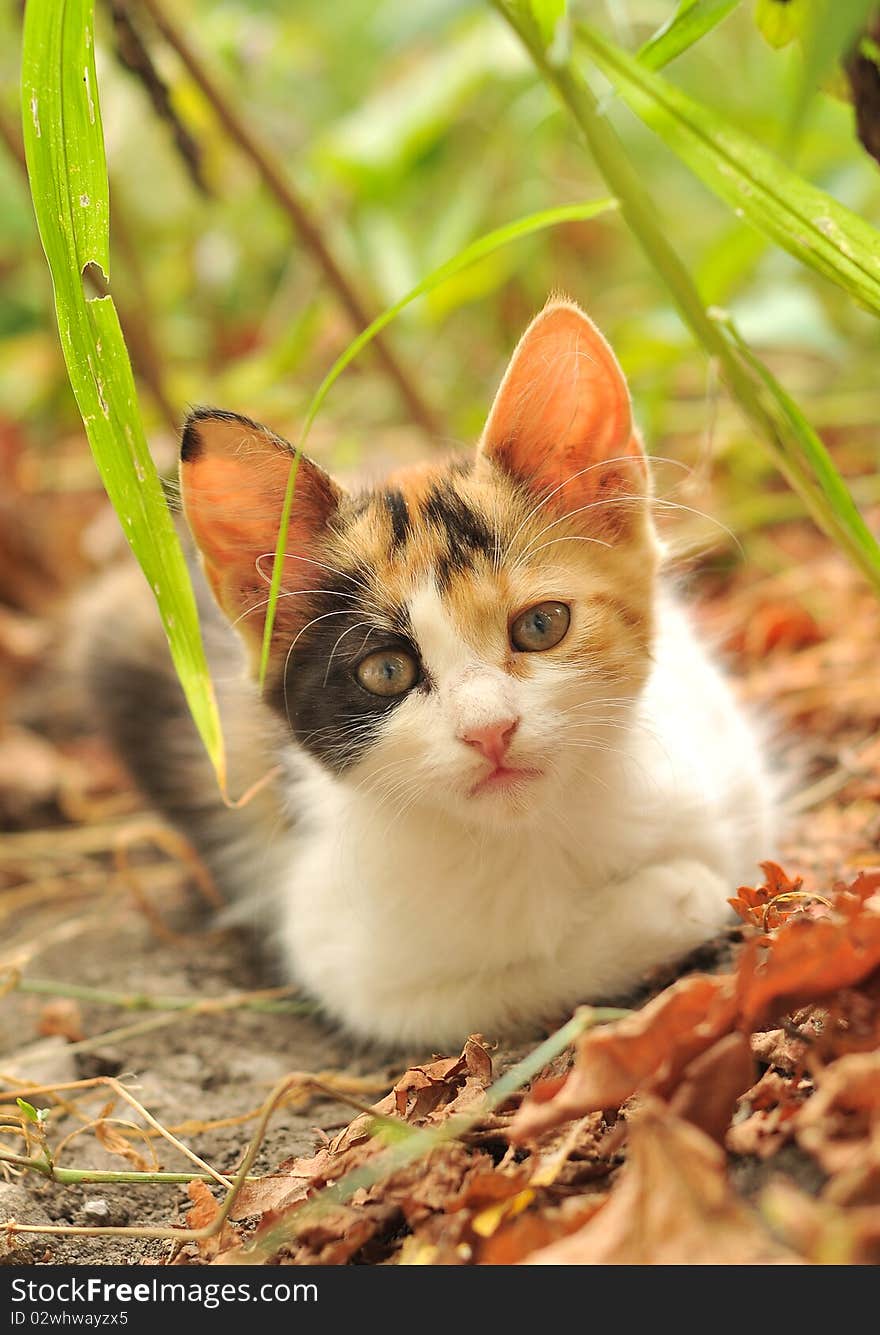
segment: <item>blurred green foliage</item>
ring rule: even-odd
[[[175,0],[173,12],[247,118],[282,161],[375,313],[475,237],[530,212],[606,193],[568,120],[504,25],[484,5],[453,0],[337,0],[332,6],[312,0]],[[107,11],[98,4],[98,68],[111,181],[111,287],[118,301],[152,336],[171,406],[210,402],[252,415],[294,438],[315,387],[354,332],[311,257],[138,4],[131,6],[179,114],[201,150],[208,194],[196,190],[167,125],[155,116],[139,82],[119,64]],[[632,381],[640,418],[654,452],[696,460],[711,425],[730,506],[744,512],[757,480],[771,490],[780,484],[734,417],[717,413],[712,373],[672,308],[668,294],[614,214],[535,235],[492,255],[405,310],[391,330],[393,341],[442,418],[447,442],[474,439],[503,365],[524,323],[554,289],[569,291],[610,336]],[[877,323],[839,292],[774,247],[705,190],[598,81],[596,86],[705,301],[728,306],[752,347],[770,363],[848,472],[866,471],[865,441],[875,450]],[[811,100],[795,149],[786,147],[792,105],[800,95],[804,57],[797,42],[775,50],[756,28],[754,6],[747,0],[670,66],[665,75],[770,149],[784,149],[790,166],[871,222],[880,220],[880,175],[855,138],[851,108],[821,92]],[[80,432],[52,322],[49,285],[20,168],[6,151],[0,155],[0,276],[0,415],[51,454],[60,440]],[[335,388],[313,434],[312,446],[331,466],[386,456],[406,422],[392,385],[365,355]],[[585,1],[571,9],[635,52],[675,10],[666,0]],[[5,6],[0,17],[3,119],[16,128],[18,18]],[[147,386],[140,384],[145,421],[158,450],[171,431]]]

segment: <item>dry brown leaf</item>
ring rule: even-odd
[[[728,901],[743,921],[764,931],[777,927],[793,914],[803,910],[807,904],[816,902],[815,897],[802,890],[803,882],[799,876],[791,880],[779,865],[771,861],[765,861],[760,864],[766,879],[762,886],[756,888],[741,886],[735,896]]]
[[[530,1185],[530,1164],[517,1165],[505,1170],[497,1169],[487,1154],[477,1166],[462,1145],[458,1189],[432,1199],[433,1210],[415,1222],[410,1201],[403,1200],[404,1215],[414,1230],[398,1257],[400,1264],[513,1264],[538,1246],[544,1246],[579,1227],[597,1209],[602,1197],[581,1197],[561,1203],[547,1203],[547,1193]]]
[[[480,1035],[470,1035],[466,1041],[460,1055],[455,1058],[446,1058],[408,1069],[398,1080],[390,1094],[372,1107],[372,1114],[387,1117],[398,1117],[414,1125],[435,1124],[466,1110],[480,1098],[491,1082],[493,1063]],[[337,1154],[363,1141],[371,1135],[371,1114],[361,1114],[331,1142],[330,1149]]]
[[[261,1216],[270,1211],[280,1211],[307,1197],[313,1186],[321,1185],[330,1174],[331,1166],[336,1158],[324,1147],[313,1157],[293,1157],[283,1162],[273,1172],[253,1181],[246,1181],[240,1189],[230,1212],[230,1219],[236,1221],[255,1216]]]
[[[797,883],[769,863],[765,888],[741,893],[763,923],[776,904],[780,925],[747,946],[734,975],[690,975],[666,989],[639,1012],[581,1037],[569,1075],[544,1081],[511,1122],[492,1123],[492,1136],[521,1140],[575,1120],[550,1153],[502,1168],[474,1143],[451,1142],[314,1219],[304,1219],[296,1237],[271,1259],[300,1264],[376,1263],[394,1259],[417,1264],[512,1264],[530,1256],[538,1262],[737,1264],[792,1262],[799,1259],[777,1245],[726,1180],[724,1155],[712,1140],[737,1152],[766,1158],[794,1135],[827,1166],[850,1171],[837,1196],[865,1209],[880,1189],[880,1132],[872,1141],[874,1101],[880,1102],[875,1053],[863,1054],[862,1103],[854,1110],[843,1058],[824,1073],[825,1093],[810,1100],[809,1065],[837,1055],[835,1044],[870,1044],[880,1022],[880,989],[868,981],[875,948],[880,952],[880,916],[873,901],[880,876],[863,874],[850,886],[835,886],[833,910],[820,919],[778,901],[802,897]],[[383,1140],[374,1136],[373,1117],[396,1118],[415,1126],[441,1123],[481,1098],[491,1080],[492,1062],[481,1038],[472,1035],[460,1055],[411,1067],[371,1112],[362,1114],[313,1156],[291,1159],[265,1178],[245,1185],[233,1213],[236,1219],[259,1218],[253,1241],[269,1235],[314,1192],[382,1150]],[[627,1163],[611,1195],[578,1195],[560,1205],[559,1196],[581,1180],[613,1173],[627,1130],[630,1141]],[[803,1009],[775,1031],[750,1036],[747,1029],[766,1012],[809,1003],[825,995],[827,1010]],[[600,1110],[614,1112],[636,1092],[640,1107],[608,1131]],[[202,1254],[220,1262],[241,1248],[240,1237],[228,1230],[222,1244]],[[753,1053],[773,1065],[755,1085]],[[730,1116],[741,1098],[747,1117],[731,1128]],[[403,1224],[412,1231],[403,1251],[398,1237]],[[568,1164],[568,1157],[581,1142],[581,1162]]]
[[[740,1033],[730,1033],[721,1038],[710,1048],[688,1064],[670,1102],[670,1109],[682,1119],[692,1123],[718,1143],[722,1144],[737,1102],[753,1082],[755,1070],[748,1039]]]
[[[828,1061],[851,1052],[872,1052],[880,1047],[880,972],[853,989],[841,989],[826,1001],[826,1009],[822,1013],[825,1022],[822,1031],[814,1040],[813,1049]]]
[[[230,1216],[235,1221],[289,1209],[331,1180],[336,1179],[383,1148],[382,1142],[373,1137],[373,1116],[399,1117],[413,1124],[438,1122],[466,1107],[483,1093],[491,1081],[491,1060],[479,1036],[470,1036],[458,1057],[441,1059],[407,1070],[388,1095],[373,1107],[370,1114],[361,1114],[313,1156],[295,1157],[284,1162],[272,1173],[241,1188]]]
[[[299,1265],[336,1265],[345,1264],[379,1233],[400,1220],[396,1205],[374,1204],[356,1208],[341,1205],[332,1208],[305,1223],[297,1234],[296,1241],[279,1253],[275,1260],[289,1261]],[[273,1228],[277,1223],[277,1219],[270,1219],[266,1223]],[[254,1236],[255,1245],[259,1243],[260,1233],[259,1229]]]
[[[187,1226],[192,1229],[205,1229],[214,1223],[220,1211],[220,1206],[204,1181],[194,1180],[187,1185],[187,1194],[193,1204],[187,1212]],[[224,1224],[217,1235],[197,1242],[198,1253],[202,1260],[210,1262],[216,1259],[221,1252],[225,1254],[237,1247],[237,1241],[233,1232],[228,1223]]]
[[[211,1225],[219,1213],[220,1206],[205,1183],[199,1180],[193,1180],[187,1186],[187,1194],[193,1204],[187,1212],[187,1225],[193,1229],[203,1229]]]
[[[481,1244],[474,1259],[480,1265],[509,1265],[518,1264],[535,1253],[569,1236],[585,1225],[600,1209],[605,1201],[605,1196],[597,1194],[590,1197],[579,1197],[564,1201],[559,1206],[520,1215],[508,1221]]]
[[[71,1042],[81,1041],[85,1036],[82,1013],[77,1001],[67,998],[58,998],[46,1002],[41,1008],[36,1031],[43,1036],[60,1036]]]
[[[149,1171],[156,1166],[136,1150],[129,1139],[125,1136],[109,1121],[102,1118],[95,1121],[93,1128],[97,1139],[104,1149],[110,1153],[121,1157],[130,1163],[135,1171]]]
[[[799,1258],[772,1239],[756,1216],[733,1191],[727,1179],[725,1156],[718,1146],[695,1127],[673,1116],[658,1099],[648,1098],[631,1120],[628,1160],[603,1208],[582,1228],[564,1240],[539,1250],[529,1258],[527,1264],[716,1264],[733,1265],[798,1263]]]
[[[880,915],[868,903],[880,882],[880,874],[861,874],[851,886],[840,889],[835,896],[833,913],[818,919],[799,914],[786,921],[769,937],[748,942],[740,958],[736,974],[736,999],[743,1025],[752,1030],[772,1015],[781,1014],[863,981],[880,966]]]
[[[868,1156],[880,1162],[880,1051],[846,1055],[816,1075],[816,1092],[799,1113],[796,1128],[797,1143],[815,1158],[826,1173],[834,1174],[853,1169]]]
[[[557,1125],[591,1111],[617,1108],[638,1089],[665,1093],[674,1087],[684,1067],[730,1029],[736,1016],[729,977],[694,974],[679,981],[628,1018],[587,1032],[578,1042],[575,1065],[561,1088],[548,1099],[543,1099],[540,1086],[519,1110],[510,1129],[511,1140],[522,1143]]]
[[[821,642],[825,639],[825,635],[813,616],[802,604],[790,598],[765,602],[745,624],[741,651],[752,659],[763,659],[772,651],[790,651],[804,648]]]
[[[750,1041],[752,1053],[756,1060],[776,1069],[787,1075],[798,1075],[803,1071],[806,1057],[810,1049],[810,1040],[817,1036],[823,1024],[819,1019],[820,1012],[812,1011],[799,1026],[806,1036],[802,1039],[782,1028],[758,1032],[752,1035]]]
[[[394,1113],[415,1125],[425,1121],[441,1121],[454,1113],[462,1112],[488,1088],[492,1077],[492,1062],[481,1035],[470,1035],[459,1058],[442,1060],[408,1070],[395,1086],[391,1096],[376,1107],[377,1112]],[[393,1106],[386,1107],[393,1097]]]
[[[725,1138],[726,1147],[733,1153],[767,1159],[794,1137],[795,1120],[811,1089],[805,1083],[770,1069],[743,1098],[743,1107],[749,1114],[730,1128]]]
[[[373,1135],[373,1115],[402,1118],[412,1124],[434,1124],[462,1110],[480,1096],[491,1081],[491,1058],[477,1035],[469,1037],[459,1057],[442,1059],[408,1070],[369,1114],[361,1114],[313,1156],[292,1158],[264,1178],[243,1185],[229,1217],[236,1221],[257,1216],[261,1221],[254,1240],[327,1183],[336,1180],[384,1149],[383,1141]],[[467,1177],[493,1165],[489,1157],[452,1141],[353,1199],[350,1208],[360,1220],[362,1208],[373,1225],[351,1230],[349,1214],[344,1210],[321,1216],[320,1226],[308,1226],[289,1251],[296,1263],[341,1264],[379,1231],[389,1209],[404,1216],[411,1227],[457,1198]],[[335,1240],[334,1225],[344,1225],[348,1231]]]
[[[528,1170],[514,1169],[508,1173],[497,1171],[491,1157],[483,1152],[474,1153],[462,1144],[453,1142],[437,1149],[425,1159],[396,1174],[384,1185],[373,1189],[372,1195],[389,1196],[399,1201],[408,1224],[413,1228],[431,1213],[453,1213],[468,1209],[476,1211],[513,1197],[525,1186],[528,1179]]]

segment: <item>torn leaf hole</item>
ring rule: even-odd
[[[81,275],[83,286],[83,292],[86,300],[93,300],[106,297],[109,293],[109,282],[102,268],[98,263],[90,261],[83,267]]]

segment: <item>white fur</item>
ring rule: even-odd
[[[290,972],[354,1033],[386,1041],[451,1045],[473,1030],[491,1034],[558,1016],[574,1004],[624,995],[654,965],[674,959],[716,933],[728,919],[727,897],[772,849],[772,800],[755,739],[720,673],[711,664],[681,610],[669,597],[661,602],[652,673],[640,699],[629,703],[547,655],[534,655],[534,676],[521,682],[501,669],[501,633],[497,661],[488,661],[466,643],[430,583],[413,592],[409,614],[434,690],[413,693],[389,714],[381,739],[345,779],[333,778],[308,756],[290,753],[291,797],[298,823],[276,880],[282,949]],[[544,771],[514,792],[469,793],[488,764],[458,737],[465,728],[519,715],[509,763]]]

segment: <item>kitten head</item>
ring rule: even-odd
[[[658,549],[650,514],[648,464],[632,423],[628,390],[619,365],[600,332],[574,304],[555,300],[533,321],[513,355],[474,456],[402,470],[379,489],[349,495],[305,456],[298,467],[265,697],[287,722],[297,743],[340,778],[400,808],[416,803],[439,804],[474,822],[519,820],[547,809],[580,770],[600,764],[648,674]],[[258,662],[278,530],[292,459],[292,447],[253,421],[203,409],[191,415],[183,435],[181,477],[185,511],[217,600]]]

